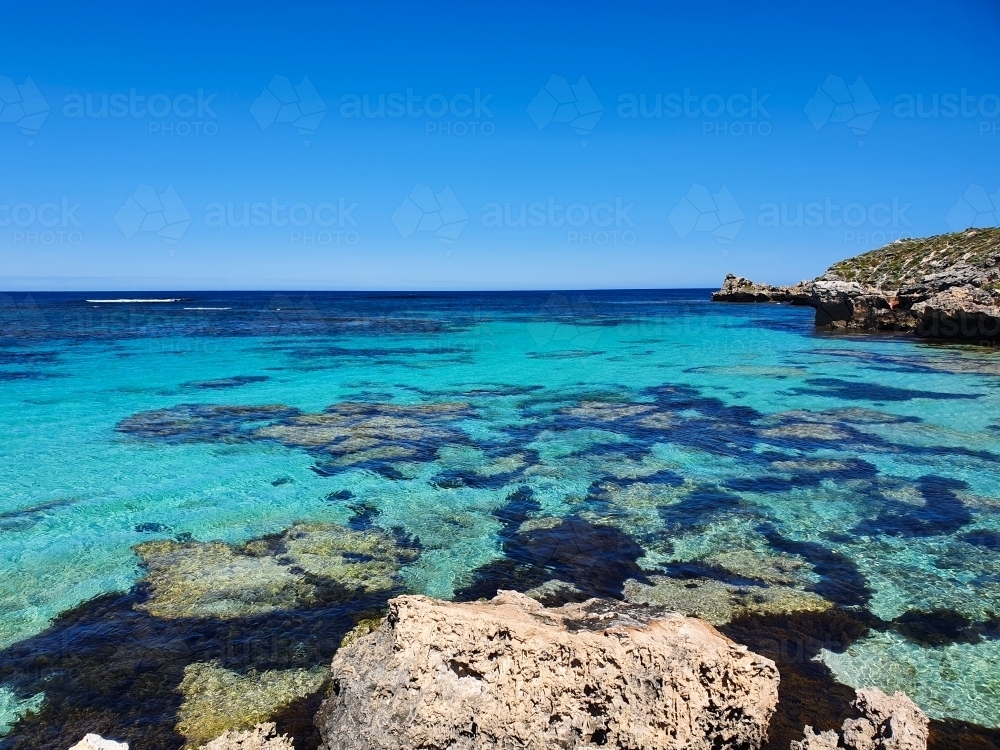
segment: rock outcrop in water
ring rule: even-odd
[[[596,599],[551,610],[516,592],[501,592],[493,601],[458,604],[410,595],[391,600],[389,615],[375,632],[359,638],[336,654],[332,666],[333,692],[316,717],[326,750],[365,750],[397,748],[586,748],[602,745],[653,750],[670,748],[761,747],[777,703],[779,677],[774,663],[725,638],[704,622],[661,610]]]
[[[730,275],[712,300],[728,302],[790,301],[813,306],[816,310],[816,327],[838,330],[911,332],[923,337],[968,340],[1000,340],[1000,229],[970,229],[963,232],[920,239],[898,240],[884,247],[834,264],[818,279],[791,287],[774,287],[755,283]]]
[[[725,279],[719,291],[712,294],[712,301],[733,302],[789,302],[794,304],[809,305],[811,300],[811,286],[809,281],[803,281],[791,286],[775,286],[753,282],[743,277],[728,274]]]
[[[854,706],[861,714],[860,718],[844,720],[841,735],[832,730],[817,734],[810,726],[805,727],[805,740],[791,743],[791,750],[837,750],[841,748],[848,750],[927,750],[929,719],[904,693],[897,692],[891,697],[874,688],[858,690]]]

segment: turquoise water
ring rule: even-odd
[[[848,648],[831,646],[818,654],[842,683],[907,690],[930,715],[1000,728],[1000,679],[995,671],[1000,605],[1000,358],[990,350],[932,347],[907,339],[816,335],[811,311],[794,307],[711,305],[705,292],[662,292],[408,296],[193,295],[174,303],[94,304],[72,295],[6,298],[0,332],[0,457],[0,733],[41,699],[43,685],[12,668],[17,646],[43,637],[59,616],[103,594],[129,591],[147,575],[134,546],[158,538],[239,544],[309,521],[388,531],[420,546],[399,571],[400,589],[447,598],[477,596],[498,584],[529,589],[556,579],[580,594],[654,597],[659,583],[686,579],[766,589],[775,559],[795,570],[779,591],[872,619],[877,624]],[[543,531],[563,518],[555,552]],[[526,519],[550,519],[531,532]],[[613,529],[593,542],[594,529]]]

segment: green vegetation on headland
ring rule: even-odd
[[[729,274],[720,290],[712,295],[713,301],[734,302],[789,302],[816,308],[816,326],[835,330],[907,332],[930,338],[990,341],[1000,339],[1000,228],[966,230],[961,232],[918,239],[900,239],[881,248],[835,263],[819,278],[789,287],[778,287],[757,283]]]
[[[958,265],[976,266],[995,269],[1000,255],[1000,228],[966,230],[961,232],[922,238],[901,239],[885,246],[834,264],[827,271],[823,278],[837,278],[887,290],[920,283],[925,276],[945,272]],[[995,279],[990,288],[995,291],[1000,289],[1000,285]]]

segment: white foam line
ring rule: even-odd
[[[168,303],[174,303],[183,301],[183,298],[172,298],[168,299],[89,299],[85,302],[92,303]]]

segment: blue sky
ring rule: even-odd
[[[383,4],[361,8],[338,4],[104,4],[101,12],[82,5],[5,3],[0,69],[0,288],[11,290],[82,289],[463,289],[717,286],[728,271],[779,283],[817,275],[833,262],[903,236],[928,235],[1000,221],[1000,5],[984,0],[950,3],[776,3],[764,10],[745,3],[627,3]]]

